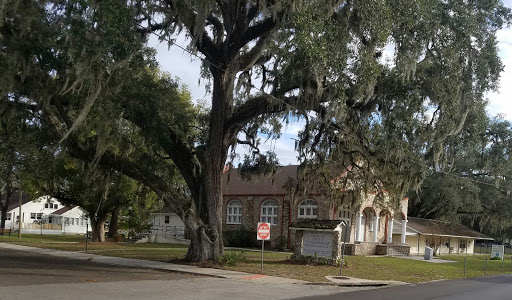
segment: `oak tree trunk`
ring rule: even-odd
[[[112,212],[110,221],[109,228],[108,237],[113,239],[114,235],[117,235],[119,224],[119,215],[120,209],[119,205],[116,205]]]
[[[7,201],[4,205],[0,205],[1,206],[0,209],[1,218],[0,223],[0,228],[5,228],[6,218],[8,203]]]
[[[94,217],[91,221],[92,237],[92,241],[95,242],[105,242],[105,232],[104,227],[106,219],[106,216],[102,217],[98,216],[96,220]]]

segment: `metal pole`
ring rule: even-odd
[[[88,220],[86,223],[86,236],[85,234],[86,240],[86,254],[88,251]]]
[[[340,276],[342,276],[342,271],[344,260],[345,247],[346,243],[347,235],[348,229],[347,231],[347,226],[345,226],[344,231],[344,239],[342,249],[342,255],[340,265]]]
[[[484,271],[484,275],[486,275],[486,271],[487,259],[487,255],[485,258]]]
[[[464,257],[464,277],[466,277],[466,257]]]
[[[21,182],[20,184],[19,201],[19,217],[18,215],[19,222],[18,235],[18,239],[21,239],[22,217],[22,194],[23,192],[21,190]]]
[[[262,273],[263,269],[263,258],[264,246],[264,242],[266,241],[262,240],[262,245],[261,256],[261,260],[260,273]]]

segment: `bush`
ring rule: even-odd
[[[234,247],[257,247],[257,240],[256,235],[257,237],[256,231],[251,230],[247,229],[243,224],[242,226],[235,230],[227,230],[223,232],[224,244],[225,246]]]
[[[219,262],[224,265],[233,266],[241,262],[244,262],[246,259],[244,252],[237,253],[235,252],[231,252],[229,253],[224,255],[220,258]]]
[[[491,258],[489,259],[491,260],[502,260],[502,258],[496,256]]]
[[[280,236],[276,241],[274,247],[275,250],[282,251],[287,247],[287,241],[286,237],[282,236]]]

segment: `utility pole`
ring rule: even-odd
[[[19,200],[19,213],[18,217],[19,221],[18,235],[18,239],[21,239],[22,217],[22,196],[21,185],[20,183]]]

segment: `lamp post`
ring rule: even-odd
[[[336,227],[335,231],[338,231],[339,236],[339,240],[343,239],[342,254],[341,252],[340,271],[340,276],[342,276],[342,270],[344,259],[345,246],[346,244],[348,230],[348,226],[346,222],[342,220],[338,226]],[[343,237],[342,235],[343,233]]]

